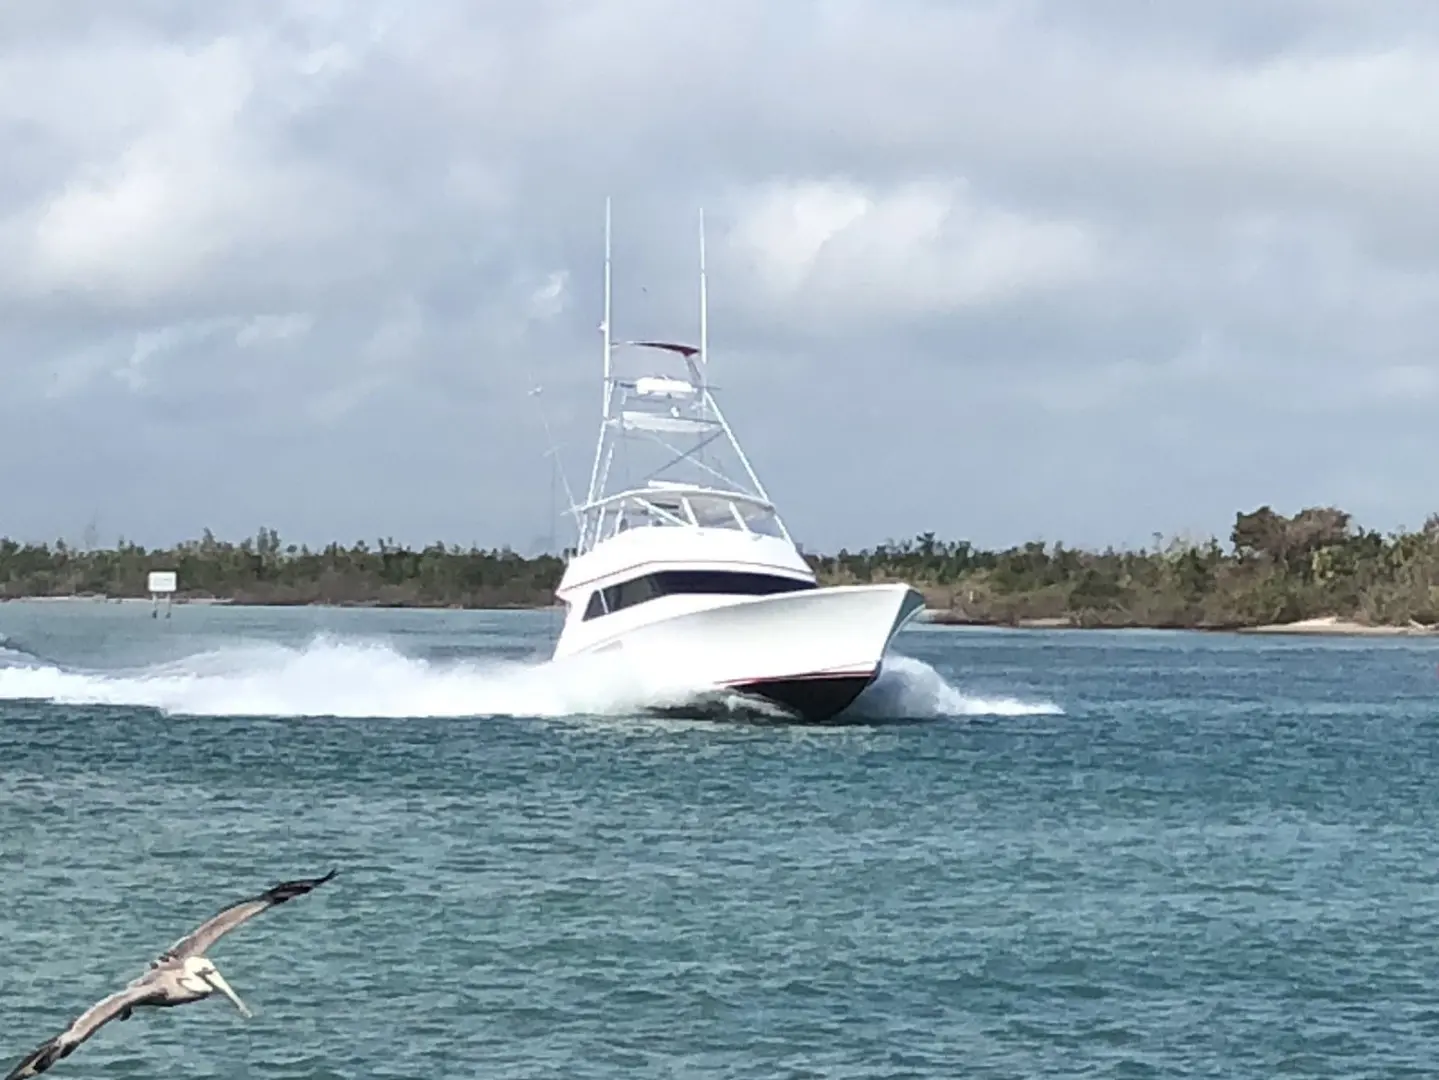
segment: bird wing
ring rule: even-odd
[[[163,998],[163,992],[152,983],[138,982],[101,1000],[76,1018],[65,1031],[47,1041],[28,1055],[6,1076],[5,1080],[17,1080],[38,1075],[48,1069],[57,1061],[67,1056],[105,1024],[136,1006],[150,1000]]]
[[[158,957],[156,963],[204,955],[219,938],[262,912],[308,892],[333,878],[338,871],[332,870],[322,877],[283,882],[256,896],[231,905],[202,924],[189,934],[177,941]]]

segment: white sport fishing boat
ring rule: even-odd
[[[627,659],[655,672],[680,673],[689,687],[763,698],[806,722],[826,722],[848,707],[877,676],[886,650],[901,627],[923,608],[923,597],[906,583],[819,587],[814,572],[800,553],[713,396],[709,366],[703,213],[699,222],[699,344],[611,339],[610,207],[606,201],[603,346],[603,415],[586,499],[575,507],[579,540],[556,592],[567,612],[553,657],[621,650]],[[616,352],[679,370],[620,370]]]

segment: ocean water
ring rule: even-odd
[[[687,720],[646,712],[646,700],[675,692],[634,671],[543,664],[556,626],[550,614],[180,608],[156,621],[142,604],[4,604],[0,612],[0,1065],[6,1067],[143,968],[149,958],[220,906],[284,879],[340,869],[335,881],[240,928],[209,953],[256,1014],[247,1022],[222,998],[108,1025],[48,1077],[372,1078],[1429,1077],[1439,1066],[1439,650],[1430,642],[912,628],[853,723],[817,730],[736,715]]]

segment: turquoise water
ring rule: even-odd
[[[1431,1076],[1439,1059],[1438,647],[1425,641],[1276,640],[1214,635],[910,630],[858,723],[833,729],[636,715],[645,682],[638,673],[541,667],[555,625],[547,614],[177,608],[168,622],[135,605],[0,603],[0,1061],[6,1068],[219,906],[285,878],[341,869],[335,881],[227,936],[210,954],[256,1015],[247,1022],[222,999],[114,1023],[46,1075],[54,1077],[826,1077],[1116,1077]]]

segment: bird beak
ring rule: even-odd
[[[252,1012],[243,1002],[220,973],[213,969],[204,976],[205,980],[228,997],[244,1017],[249,1018],[253,1016]]]

